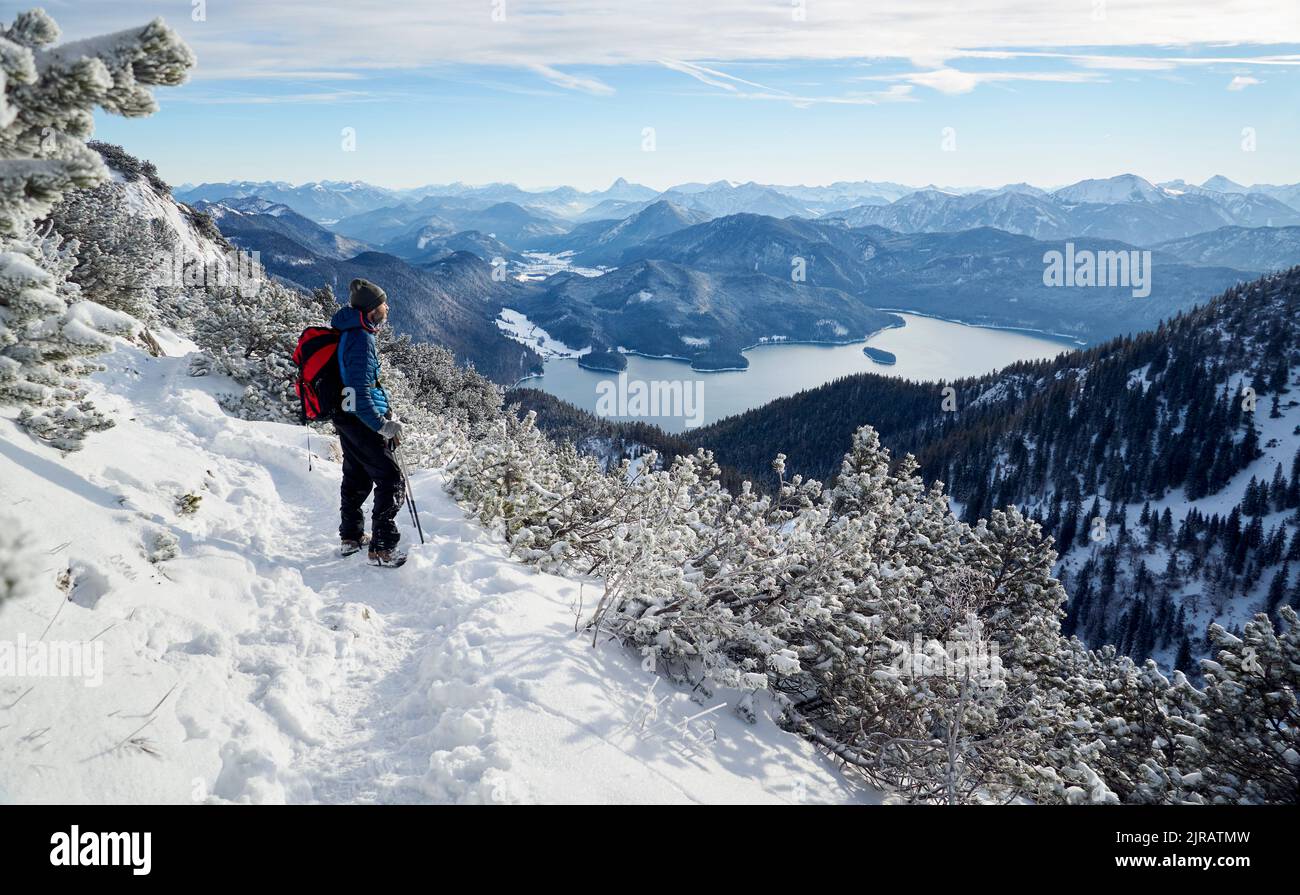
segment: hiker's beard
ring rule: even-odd
[[[386,304],[380,306],[368,314],[369,321],[373,327],[377,328],[381,326],[386,322],[388,315],[388,309]]]

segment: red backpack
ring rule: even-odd
[[[327,327],[310,327],[302,331],[292,358],[297,369],[295,388],[301,402],[300,418],[304,423],[331,418],[340,405],[343,385],[337,355],[341,331]]]

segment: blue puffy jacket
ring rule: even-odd
[[[351,307],[344,307],[337,311],[331,321],[331,327],[342,331],[339,344],[338,355],[343,386],[355,390],[355,416],[373,430],[378,431],[382,426],[389,407],[387,395],[379,383],[380,367],[373,328],[367,324],[363,312]]]

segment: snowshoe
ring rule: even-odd
[[[372,565],[398,568],[403,565],[407,558],[407,554],[403,551],[397,549],[385,550],[376,550],[372,548],[369,552],[369,561]]]
[[[369,534],[363,533],[359,539],[342,539],[340,545],[340,556],[345,557],[350,556],[360,551],[364,547],[370,544],[371,539]]]

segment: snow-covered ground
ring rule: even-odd
[[[495,322],[498,328],[508,337],[532,348],[545,359],[556,358],[577,358],[590,353],[592,349],[588,346],[579,349],[571,348],[528,319],[522,312],[509,308],[502,308]]]
[[[1150,512],[1159,515],[1169,509],[1176,530],[1193,507],[1206,517],[1217,515],[1224,520],[1243,499],[1252,477],[1268,484],[1279,464],[1287,476],[1300,445],[1300,407],[1281,404],[1278,418],[1270,417],[1270,399],[1259,399],[1254,415],[1261,456],[1237,473],[1217,492],[1192,501],[1188,499],[1184,487],[1174,489],[1160,499],[1130,504],[1126,509],[1126,526],[1138,543],[1146,544],[1146,533],[1139,521],[1143,503],[1148,503]],[[1248,595],[1225,598],[1218,602],[1205,592],[1203,578],[1197,577],[1183,584],[1174,595],[1175,605],[1182,606],[1194,634],[1202,635],[1213,622],[1230,630],[1242,628],[1257,613],[1266,611],[1265,598],[1274,570],[1270,568]],[[1138,561],[1144,562],[1152,576],[1160,576],[1166,568],[1171,551],[1157,544],[1150,552],[1124,564],[1130,577]],[[1075,546],[1064,554],[1059,567],[1077,572],[1088,559],[1097,557],[1104,540],[1093,544]],[[1293,509],[1268,513],[1262,517],[1263,531],[1270,533],[1295,514]],[[1149,365],[1129,372],[1129,388],[1148,388]],[[1177,653],[1177,642],[1153,656],[1164,669],[1171,669]],[[1250,381],[1239,373],[1229,379],[1229,393],[1240,396]],[[1099,503],[1103,517],[1110,511],[1111,502],[1101,496]],[[1117,536],[1118,526],[1112,525],[1105,529],[1106,538]],[[1085,513],[1091,506],[1090,497],[1084,504]]]
[[[413,474],[426,542],[400,570],[377,569],[334,552],[339,469],[332,440],[312,436],[310,465],[305,428],[231,419],[213,397],[230,382],[188,377],[185,357],[156,358],[121,346],[96,378],[92,397],[116,419],[117,427],[91,437],[84,451],[65,457],[21,434],[10,416],[0,418],[0,516],[25,528],[38,581],[34,592],[0,606],[0,644],[10,652],[24,639],[29,659],[61,646],[83,658],[80,676],[0,676],[0,802],[874,802],[879,795],[845,778],[808,744],[777,729],[763,710],[753,726],[734,715],[723,693],[697,700],[656,677],[623,648],[574,633],[575,614],[597,598],[596,584],[540,573],[510,560],[497,538],[464,517],[433,470]],[[178,510],[186,495],[200,498],[192,514]],[[150,562],[163,555],[174,540],[180,555]],[[169,354],[181,354],[187,346],[169,339]],[[403,514],[405,544],[415,536]]]
[[[572,265],[573,250],[556,253],[542,252],[523,252],[523,262],[516,279],[526,282],[540,281],[558,272],[566,271],[589,277],[599,276],[608,271],[598,268],[592,268]]]

